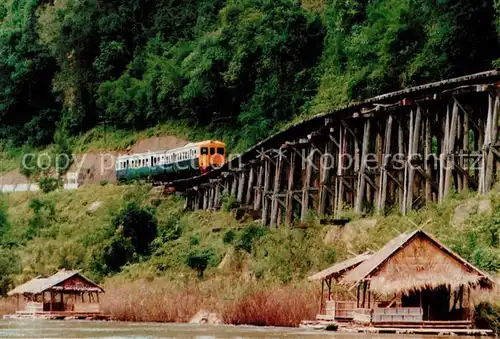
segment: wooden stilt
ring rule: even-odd
[[[264,186],[262,196],[262,222],[263,226],[268,224],[269,214],[269,189],[270,185],[271,175],[270,176],[271,168],[270,170],[271,165],[270,161],[266,158],[264,166],[265,167],[264,176]]]
[[[327,186],[330,180],[330,175],[333,164],[334,159],[332,154],[333,148],[333,142],[328,139],[325,148],[325,152],[322,156],[320,162],[320,166],[321,170],[320,174],[319,195],[318,215],[322,216],[325,214],[327,205],[328,194],[328,190]]]
[[[281,179],[283,163],[283,155],[281,151],[277,159],[276,168],[275,166],[274,186],[272,198],[271,210],[270,227],[273,228],[277,226],[278,213],[279,209],[279,198],[278,196],[280,192],[281,186]]]
[[[246,177],[246,173],[243,171],[242,170],[239,174],[238,183],[237,202],[242,203],[243,201],[244,194],[245,190]]]
[[[262,154],[260,159],[261,161],[258,171],[257,187],[255,191],[254,208],[257,211],[261,209],[262,203],[262,188],[264,180],[265,165],[264,161],[264,157]]]
[[[252,203],[252,199],[254,195],[253,193],[254,189],[255,170],[254,167],[251,167],[250,169],[248,181],[248,186],[246,194],[246,204],[249,205]]]
[[[313,147],[309,147],[309,153],[306,160],[306,172],[303,184],[302,191],[302,202],[301,217],[301,221],[305,221],[309,210],[310,186],[312,174],[312,165],[314,158],[315,151]]]
[[[286,216],[285,221],[287,225],[291,225],[293,220],[293,204],[294,200],[293,195],[295,171],[296,155],[295,151],[291,151],[289,156],[290,164],[289,162],[288,185],[287,189],[286,212]]]
[[[365,191],[366,179],[365,177],[366,159],[369,147],[370,131],[370,121],[368,118],[365,123],[362,148],[361,161],[358,177],[358,183],[356,199],[355,206],[355,212],[359,214],[362,210],[363,200],[363,195]]]

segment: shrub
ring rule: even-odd
[[[29,208],[33,210],[33,215],[28,221],[28,227],[25,233],[25,238],[29,240],[40,235],[40,230],[45,228],[49,226],[51,222],[55,221],[56,212],[54,203],[47,200],[35,199],[30,200]]]
[[[118,216],[114,220],[114,226],[117,228],[122,225],[123,229],[123,236],[130,239],[135,252],[141,255],[149,254],[149,245],[157,237],[157,221],[153,210],[145,208],[141,208],[137,203],[134,202],[128,203]]]
[[[103,179],[104,180],[100,180],[100,184],[101,186],[105,186],[109,184],[109,180]]]
[[[233,242],[236,236],[236,233],[232,230],[228,230],[224,235],[223,237],[223,241],[225,244],[229,244]]]
[[[119,272],[122,266],[126,264],[132,260],[134,256],[134,248],[130,240],[120,235],[116,235],[111,239],[109,243],[104,249],[104,261],[105,265],[104,269],[104,273],[111,272]]]
[[[42,192],[47,193],[54,191],[61,185],[60,179],[56,178],[46,177],[42,178],[40,178],[39,182],[39,186],[42,191]]]
[[[222,211],[227,212],[229,212],[233,210],[234,209],[239,207],[239,203],[237,202],[236,198],[230,195],[223,195],[221,199],[222,205],[221,207]]]
[[[209,265],[209,263],[215,258],[215,253],[213,249],[208,249],[206,250],[194,250],[189,253],[186,259],[186,265],[192,269],[197,271],[199,279],[203,278],[204,272]]]
[[[489,303],[485,302],[481,302],[475,307],[474,314],[474,320],[476,327],[483,329],[489,329],[493,330],[496,334],[500,334],[500,305],[496,305]]]
[[[267,228],[262,227],[251,224],[246,226],[241,232],[235,245],[236,249],[241,249],[249,253],[251,253],[254,242],[265,234],[267,230]]]

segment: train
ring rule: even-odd
[[[206,140],[200,142],[190,143],[183,147],[169,150],[122,155],[117,158],[115,165],[116,178],[118,182],[123,182],[137,180],[149,180],[157,182],[175,180],[197,175],[205,174],[212,170],[223,166],[226,162],[227,152],[226,146],[224,142],[215,140]]]

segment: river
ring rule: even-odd
[[[49,321],[43,320],[13,321],[0,320],[0,338],[104,338],[121,339],[132,338],[136,339],[143,338],[147,339],[162,338],[194,338],[198,339],[221,338],[282,338],[295,339],[304,338],[319,339],[323,338],[340,339],[369,339],[373,338],[400,339],[401,335],[340,333],[301,329],[297,328],[282,328],[268,327],[204,325],[147,323],[117,322],[75,321]],[[425,336],[413,336],[405,335],[404,338],[415,339],[436,339],[439,337]]]

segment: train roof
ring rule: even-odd
[[[118,159],[122,159],[139,157],[144,156],[158,155],[168,153],[179,151],[192,148],[201,144],[213,142],[223,143],[222,141],[210,140],[204,140],[206,141],[195,142],[189,143],[184,146],[178,148],[165,150],[161,151],[146,152],[138,153],[133,153],[119,156]]]

